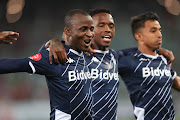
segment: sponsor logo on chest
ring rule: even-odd
[[[88,72],[80,71],[82,72],[76,71],[68,71],[69,82],[70,81],[80,80],[93,79],[100,79],[111,80],[115,79],[113,80],[119,80],[118,73],[113,73],[106,71],[107,72],[102,72],[102,70],[96,69],[91,69],[90,73],[88,70]]]
[[[171,74],[170,70],[166,69],[160,69],[158,68],[154,69],[153,67],[148,68],[150,67],[143,67],[142,70],[142,75],[143,77],[156,76],[171,76]]]

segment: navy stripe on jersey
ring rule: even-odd
[[[67,53],[67,57],[68,59],[66,65],[63,65],[49,64],[49,53],[48,51],[43,49],[41,52],[42,58],[41,60],[37,61],[35,61],[31,60],[32,63],[35,69],[37,74],[39,74],[43,73],[46,77],[46,79],[49,90],[51,109],[51,114],[54,115],[55,109],[56,109],[71,115],[71,119],[76,120],[91,120],[92,118],[91,119],[92,100],[91,77],[86,75],[89,73],[89,69],[87,66],[87,64],[83,53],[80,54],[75,51],[71,49],[69,49],[65,46]],[[55,116],[51,116],[52,119]]]
[[[164,120],[168,119],[169,120],[173,120],[175,115],[171,91],[173,80],[177,74],[168,66],[167,61],[162,55],[152,56],[143,54],[139,51],[137,51],[120,58],[119,61],[119,71],[122,78],[128,90],[130,95],[131,101],[135,109],[135,116],[146,120]],[[141,110],[143,114],[138,114],[137,110]]]
[[[116,117],[117,109],[117,100],[118,94],[119,80],[118,73],[117,56],[116,52],[111,50],[107,51],[94,50],[96,51],[96,53],[90,56],[87,56],[88,67],[89,67],[91,74],[92,79],[93,99],[93,116],[94,120],[116,120],[117,116]]]

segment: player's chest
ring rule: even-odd
[[[140,60],[136,60],[135,64],[133,66],[132,71],[133,69],[133,74],[139,78],[141,82],[142,81],[147,82],[149,83],[153,81],[156,82],[165,83],[168,79],[170,83],[173,80],[169,80],[172,78],[171,71],[170,67],[164,62],[161,60],[154,60],[142,59]]]

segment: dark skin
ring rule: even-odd
[[[12,41],[16,41],[17,39],[18,36],[19,38],[19,33],[11,31],[3,31],[1,32],[0,33],[0,44],[12,44],[12,42],[10,42]],[[11,41],[8,41],[9,40],[10,40],[12,40]]]
[[[52,65],[52,57],[53,55],[56,64],[65,64],[67,59],[67,55],[65,51],[65,48],[64,47],[58,39],[50,39],[52,40],[48,41],[45,47],[48,48],[48,47],[50,48],[49,55],[49,60]],[[171,65],[175,58],[172,52],[172,51],[162,48],[160,48],[158,52],[159,54],[163,55],[168,58],[168,63]],[[89,53],[87,52],[88,55],[92,54],[90,53],[95,53],[91,47],[89,49]],[[66,36],[64,33],[62,37],[63,41],[66,41]],[[105,49],[107,48],[106,46]]]
[[[92,39],[94,35],[93,28],[94,30],[93,21],[90,15],[86,16],[78,14],[77,14],[73,16],[73,19],[70,26],[69,27],[65,27],[64,31],[66,35],[67,39],[65,42],[66,45],[70,48],[75,50],[80,53],[83,51],[88,51],[89,49],[90,44],[91,46],[91,39]]]
[[[90,16],[86,16],[78,14],[77,14],[72,18],[74,19],[70,26],[69,27],[65,27],[64,31],[63,36],[62,38],[67,40],[64,40],[66,45],[70,48],[75,50],[80,53],[80,52],[84,51],[88,51],[91,44],[91,39],[93,38],[94,34],[93,30],[94,28],[92,19]],[[64,47],[59,40],[55,39],[52,40],[46,43],[47,44],[45,45],[50,47],[49,56],[49,60],[52,65],[52,54],[53,56],[56,64],[62,63],[60,64],[65,64],[67,59],[67,55]],[[62,58],[60,60],[60,62],[58,58]],[[51,44],[53,46],[48,46]]]
[[[92,42],[92,47],[93,49],[105,51],[109,49],[109,45],[110,46],[115,34],[115,26],[113,18],[111,14],[105,13],[99,13],[95,15],[91,18],[93,18],[93,22],[95,27],[94,31],[95,35]]]

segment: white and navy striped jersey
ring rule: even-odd
[[[93,119],[96,120],[116,120],[117,116],[116,117],[117,109],[117,105],[118,89],[119,85],[118,68],[118,63],[117,59],[118,57],[116,52],[110,49],[111,50],[106,51],[94,50],[97,52],[90,56],[85,57],[87,58],[88,66],[90,70],[92,79],[93,99]]]
[[[129,54],[120,58],[119,61],[119,72],[129,92],[131,101],[134,107],[134,113],[137,119],[138,120],[174,120],[175,113],[174,110],[172,97],[171,90],[174,77],[175,78],[176,74],[168,65],[167,60],[161,55],[154,56],[142,54],[138,49],[136,52],[132,52]]]
[[[60,64],[58,65],[49,63],[49,54],[48,50],[43,50],[35,56],[32,56],[28,58],[20,59],[12,59],[14,60],[8,59],[0,60],[0,73],[23,72],[28,72],[38,74],[45,75],[49,91],[51,110],[50,119],[53,120],[92,120],[91,114],[92,104],[92,95],[91,82],[92,82],[88,67],[87,66],[86,61],[84,57],[84,54],[79,54],[75,51],[71,49],[70,49],[65,46],[67,53],[67,57],[68,59],[66,65],[62,65]],[[3,64],[10,65],[8,69],[7,66],[3,65]]]

